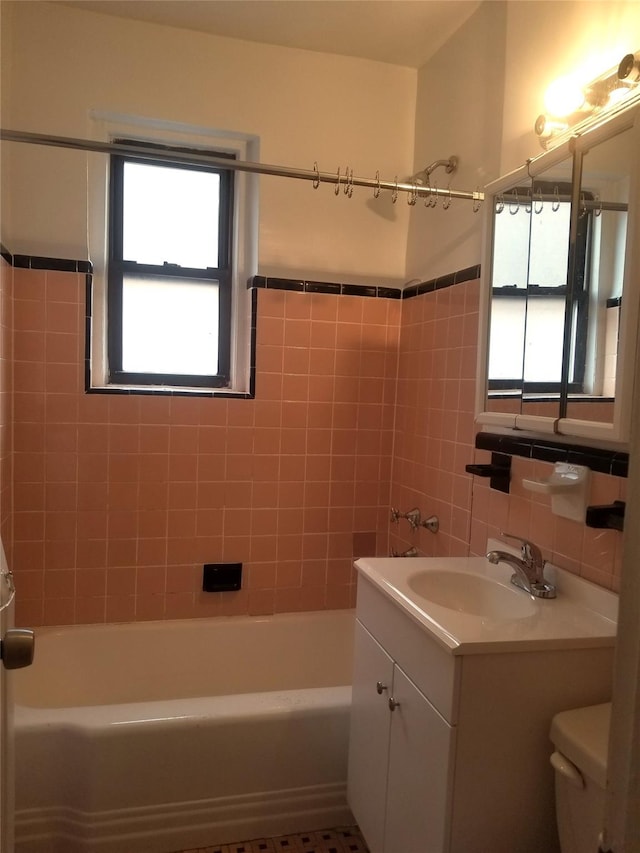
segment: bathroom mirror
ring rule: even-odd
[[[477,423],[624,442],[628,429],[628,401],[624,391],[624,363],[630,363],[637,331],[638,275],[632,275],[632,247],[634,186],[639,134],[636,107],[568,141],[486,188],[485,250],[483,260],[484,299],[481,316]]]

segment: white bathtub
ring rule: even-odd
[[[15,674],[16,714],[16,853],[156,853],[339,825],[353,820],[345,800],[354,615],[350,610],[299,614],[42,629],[37,632],[35,664]]]

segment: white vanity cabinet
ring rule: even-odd
[[[557,711],[610,700],[613,643],[600,647],[459,654],[445,647],[364,576],[359,575],[348,787],[349,804],[372,853],[558,853],[553,782],[548,734],[551,719]]]
[[[449,725],[361,623],[356,622],[352,731],[350,745],[349,799],[371,851],[444,850],[445,820],[453,728]]]

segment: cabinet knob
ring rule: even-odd
[[[381,681],[377,681],[376,684],[376,690],[379,695],[380,695],[385,691],[388,689],[386,684],[382,683]]]
[[[400,704],[400,702],[395,699],[396,698],[390,697],[388,701],[389,708],[392,713]]]

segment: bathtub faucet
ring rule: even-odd
[[[416,507],[406,512],[402,513],[397,509],[392,507],[390,511],[392,524],[393,523],[397,524],[400,518],[406,519],[409,523],[413,531],[420,525],[421,514],[420,509]]]
[[[394,549],[392,549],[391,553],[391,557],[414,557],[418,556],[418,551],[415,547],[411,547],[403,552],[399,552]]]
[[[419,527],[423,527],[429,530],[433,533],[437,533],[439,529],[439,520],[437,516],[431,515],[426,519],[422,519],[420,509],[416,507],[404,513],[401,512],[397,509],[392,507],[390,511],[391,519],[391,523],[398,524],[400,518],[406,519],[414,532]]]

